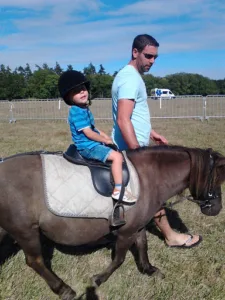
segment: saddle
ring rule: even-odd
[[[111,172],[111,162],[106,161],[108,162],[103,163],[99,161],[92,159],[86,159],[81,156],[78,151],[75,145],[71,144],[66,151],[66,152],[63,153],[63,157],[67,160],[72,163],[86,166],[90,169],[93,185],[97,192],[103,196],[110,197],[113,191],[114,185],[114,183]],[[123,173],[123,186],[127,186],[128,183],[130,178],[129,176],[129,172],[125,159],[124,159],[122,167]],[[109,146],[115,150],[115,145]]]

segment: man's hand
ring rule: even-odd
[[[164,136],[160,135],[153,130],[151,132],[150,138],[157,144],[168,144],[168,142],[166,138]]]

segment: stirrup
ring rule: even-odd
[[[110,225],[113,227],[118,227],[122,226],[126,224],[125,218],[124,207],[122,203],[120,202],[118,202],[114,205],[110,221]]]

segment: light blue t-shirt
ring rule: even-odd
[[[112,138],[114,142],[120,150],[124,150],[129,149],[123,138],[120,130],[117,124],[117,107],[119,99],[134,99],[135,103],[133,111],[131,116],[131,120],[138,142],[140,146],[145,146],[149,145],[149,141],[151,129],[150,113],[147,101],[147,96],[146,87],[144,82],[140,74],[134,67],[130,65],[126,65],[123,69],[119,71],[115,78],[113,82],[112,89],[112,101],[113,121],[114,123],[112,133]]]

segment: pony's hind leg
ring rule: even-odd
[[[92,278],[93,284],[99,286],[106,281],[115,270],[124,262],[126,255],[127,252],[135,240],[135,234],[132,238],[130,237],[118,236],[115,247],[115,254],[113,259],[109,266],[108,266],[106,270],[99,274],[93,276]]]
[[[42,251],[39,232],[38,228],[26,232],[17,239],[17,241],[21,247],[24,252],[26,260],[27,265],[36,271],[47,283],[54,293],[60,296],[60,299],[65,300],[71,300],[75,298],[76,294],[71,288],[67,285],[55,274],[46,267],[42,255]]]
[[[138,270],[139,269],[141,273],[146,274],[150,276],[155,275],[159,276],[160,278],[164,278],[164,276],[160,271],[159,269],[151,265],[149,261],[148,254],[148,247],[147,242],[146,231],[144,227],[142,230],[138,232],[135,242],[132,247],[131,250],[134,256],[138,266]]]

